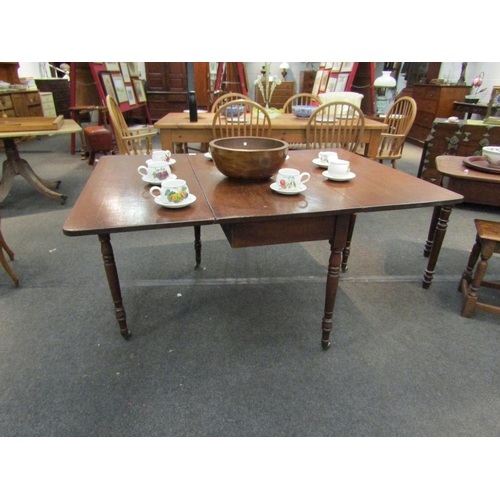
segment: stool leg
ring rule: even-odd
[[[462,282],[464,279],[469,286],[472,279],[472,272],[478,260],[481,249],[481,245],[478,234],[476,237],[476,241],[471,251],[466,268],[462,275],[458,288],[458,291],[461,291],[462,287]]]
[[[495,246],[495,242],[487,242],[482,245],[480,260],[476,268],[472,281],[469,286],[467,297],[464,298],[461,315],[468,318],[470,317],[474,311],[477,301],[477,293],[485,274],[488,263],[488,259],[492,256]]]
[[[91,151],[89,155],[88,163],[89,165],[93,165],[95,161],[95,155],[96,155],[95,151]]]
[[[11,261],[15,260],[14,259],[14,254],[12,250],[10,249],[5,240],[3,237],[1,230],[0,231],[0,247],[4,249],[7,253]]]

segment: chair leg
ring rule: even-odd
[[[481,244],[478,236],[476,236],[476,241],[471,251],[466,268],[462,275],[458,288],[458,292],[462,290],[462,283],[464,279],[468,286],[469,286],[472,280],[472,272],[478,260],[481,249]]]
[[[341,267],[343,273],[347,270],[347,263],[350,252],[350,247],[356,219],[357,214],[352,214],[350,218],[347,237],[346,245],[342,253],[342,260]]]
[[[4,249],[7,253],[11,261],[15,260],[14,259],[14,254],[12,250],[10,249],[5,240],[1,231],[0,229],[0,247]]]

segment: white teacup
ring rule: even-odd
[[[453,123],[458,123],[459,119],[459,118],[455,116],[452,116],[448,118],[448,122]]]
[[[159,150],[157,151],[153,151],[152,154],[152,161],[164,161],[168,162],[171,157],[171,153],[169,150],[161,151],[163,150]]]
[[[150,188],[150,194],[157,198],[159,197],[162,203],[168,203],[175,204],[180,203],[187,199],[189,195],[189,190],[187,186],[186,181],[181,179],[177,179],[175,180],[163,181],[161,186],[154,186]]]
[[[328,167],[328,172],[331,176],[338,177],[346,177],[350,172],[350,162],[345,160],[337,159],[330,159]]]
[[[310,174],[307,172],[300,173],[298,170],[291,168],[284,168],[280,169],[276,177],[276,183],[278,187],[284,190],[294,190],[302,188],[303,184],[307,182],[310,178]]]
[[[328,165],[329,161],[330,158],[334,159],[338,159],[338,155],[336,152],[328,151],[321,151],[319,154],[319,159],[322,164],[327,165]]]
[[[142,175],[150,179],[161,181],[165,180],[171,174],[171,170],[169,164],[165,161],[150,161],[146,166],[142,165],[138,167],[138,172]]]

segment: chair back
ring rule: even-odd
[[[242,99],[224,103],[215,113],[212,124],[212,132],[214,138],[247,136],[260,137],[269,137],[271,130],[271,122],[270,117],[265,108],[255,102],[247,100]],[[241,106],[243,111],[238,117],[230,118],[225,118],[226,109],[235,105]]]
[[[317,106],[321,105],[321,101],[316,95],[309,93],[300,93],[294,95],[288,99],[285,103],[282,108],[284,113],[292,113],[292,106],[297,105],[317,105]]]
[[[397,159],[401,157],[404,144],[406,137],[412,126],[416,117],[417,107],[415,100],[410,97],[402,97],[393,104],[384,119],[384,123],[388,125],[387,131],[382,134],[382,138],[378,153],[376,158],[385,159]]]
[[[339,148],[354,152],[359,148],[361,138],[364,132],[365,118],[361,109],[357,106],[353,104],[345,102],[331,102],[319,106],[318,109],[314,110],[308,121],[306,129],[306,145],[307,149],[318,149]]]
[[[157,135],[157,131],[150,128],[135,128],[134,132],[129,128],[118,105],[112,96],[106,95],[106,103],[110,119],[119,153],[124,155],[143,154],[151,154],[152,150],[152,138]]]
[[[239,93],[227,93],[217,98],[212,105],[211,110],[212,113],[215,113],[219,108],[221,106],[224,104],[234,100],[240,100],[242,99],[247,100],[251,100],[246,95]]]

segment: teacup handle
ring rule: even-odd
[[[307,182],[310,178],[310,174],[307,172],[303,172],[300,176],[300,180],[303,184]],[[305,179],[304,177],[305,175]]]
[[[138,172],[143,175],[146,176],[148,174],[148,170],[146,166],[139,166],[138,168]]]
[[[159,186],[152,186],[149,191],[150,191],[150,193],[153,197],[160,196],[161,194],[161,190]],[[159,192],[156,194],[153,192],[155,191]]]

